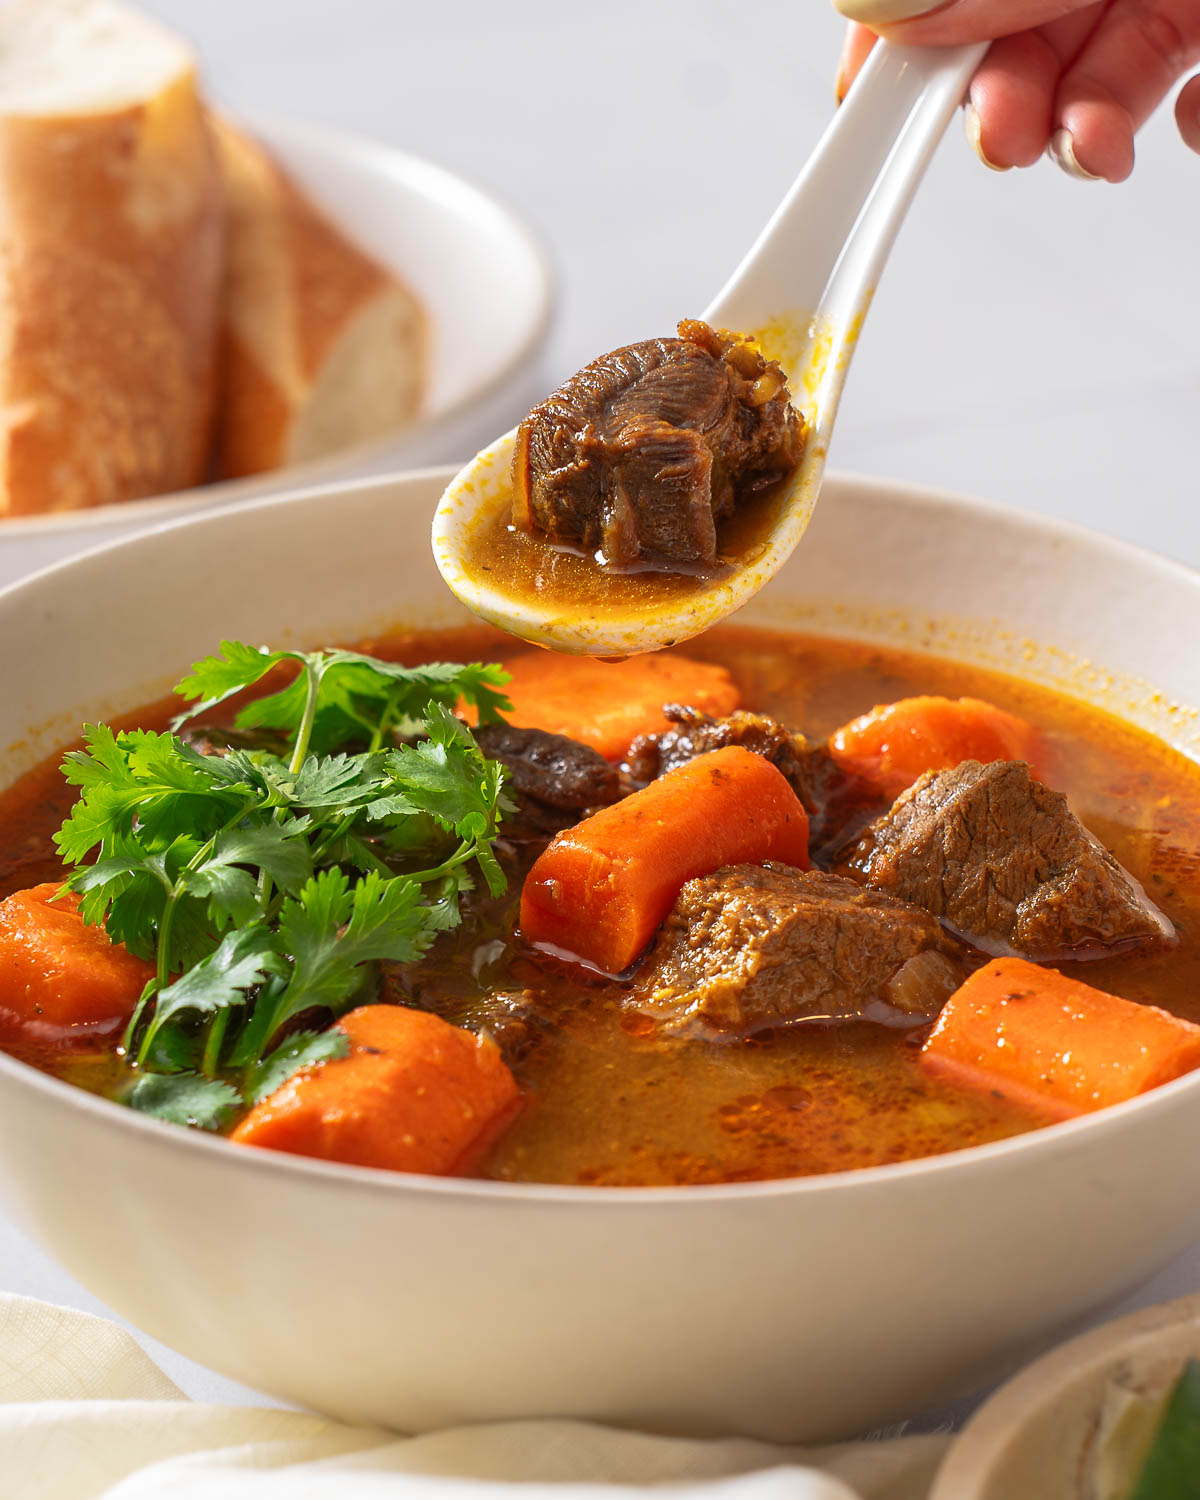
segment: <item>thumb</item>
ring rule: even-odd
[[[850,20],[863,24],[897,42],[941,45],[960,44],[990,39],[1023,31],[1061,17],[1084,7],[1092,0],[949,0],[939,4],[924,0],[833,0],[836,9]]]

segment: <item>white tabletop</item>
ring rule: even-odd
[[[823,0],[611,0],[590,6],[553,0],[454,0],[141,0],[142,6],[191,36],[202,54],[210,89],[231,110],[313,119],[355,130],[433,158],[490,190],[530,220],[551,252],[560,280],[559,314],[543,360],[546,390],[600,351],[665,331],[707,303],[780,198],[829,117],[841,26]],[[1135,177],[1120,188],[1070,181],[1046,162],[1027,172],[993,175],[979,165],[955,130],[941,147],[882,283],[851,375],[831,459],[834,465],[973,493],[1087,524],[1200,565],[1199,455],[1193,439],[1200,413],[1200,301],[1196,294],[1200,216],[1200,160],[1182,148],[1166,109],[1142,133]],[[0,1287],[102,1312],[101,1305],[0,1218]],[[145,1339],[153,1354],[190,1395],[244,1401],[250,1394]],[[1200,1244],[1114,1310],[1169,1298],[1200,1287]],[[443,462],[467,456],[458,451],[427,455]]]

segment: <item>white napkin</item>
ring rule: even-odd
[[[622,1500],[666,1485],[677,1500],[923,1500],[949,1441],[948,1436],[924,1435],[814,1449],[783,1448],[746,1440],[697,1441],[662,1438],[562,1420],[505,1422],[409,1437],[280,1409],[189,1402],[125,1331],[103,1319],[28,1298],[0,1293],[0,1493],[4,1500],[380,1500]]]

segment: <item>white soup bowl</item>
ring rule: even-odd
[[[419,1430],[451,1423],[555,1414],[681,1433],[736,1433],[790,1441],[845,1435],[915,1412],[998,1376],[1165,1263],[1200,1232],[1200,1073],[1107,1111],[1002,1142],[913,1162],[808,1179],[676,1189],[599,1189],[431,1179],[327,1164],[236,1146],[143,1117],[0,1056],[0,1192],[9,1211],[86,1287],[149,1333],[194,1359],[272,1395],[347,1419]],[[465,619],[435,573],[428,542],[429,519],[448,470],[268,500],[163,527],[62,564],[0,592],[6,682],[0,698],[0,784],[78,734],[80,723],[162,697],[190,663],[228,636],[271,645],[346,642],[396,625],[449,626]],[[1200,577],[1119,543],[994,507],[876,481],[831,478],[796,556],[738,619],[871,639],[1015,671],[1116,711],[1200,759]]]

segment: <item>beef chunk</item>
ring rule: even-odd
[[[501,761],[511,773],[510,788],[515,791],[518,804],[518,823],[533,832],[553,832],[579,820],[586,810],[616,801],[622,793],[616,770],[595,749],[564,736],[507,724],[492,724],[474,730],[475,739],[487,757]]]
[[[927,773],[897,799],[889,813],[866,830],[849,861],[871,887],[924,907],[985,952],[1044,960],[1086,956],[1119,945],[1170,940],[1174,929],[1137,883],[1078,821],[1062,795],[1035,781],[1026,762],[965,762],[952,769]]]
[[[733,744],[766,757],[782,772],[810,816],[810,844],[815,848],[824,844],[864,802],[879,806],[879,798],[868,784],[841,769],[824,746],[813,743],[768,716],[740,710],[718,720],[685,705],[667,704],[662,712],[677,727],[663,733],[639,736],[631,746],[626,765],[633,780],[645,783],[701,754]]]
[[[529,989],[493,990],[474,997],[441,989],[436,983],[423,987],[418,1000],[402,992],[391,1002],[432,1013],[452,1025],[489,1038],[497,1045],[506,1064],[518,1074],[539,1054],[545,1054],[553,1043],[556,1020],[539,1009],[539,997]]]
[[[889,1018],[897,1007],[933,1016],[962,979],[955,946],[928,913],[863,888],[851,879],[816,871],[803,872],[778,864],[740,865],[692,880],[683,887],[650,955],[648,970],[629,997],[629,1004],[674,1026],[687,1022],[712,1032],[745,1034],[802,1020]],[[922,971],[919,984],[908,969],[915,962]]]
[[[506,1065],[515,1070],[526,1064],[534,1053],[547,1045],[551,1031],[551,1023],[538,1010],[535,995],[529,989],[509,992],[493,991],[485,995],[480,1002],[451,1022],[488,1037],[498,1046]]]
[[[772,761],[803,799],[802,788],[806,781],[806,760],[813,753],[803,735],[793,733],[768,716],[740,710],[718,719],[686,705],[665,704],[662,713],[677,727],[659,734],[639,736],[631,745],[628,762],[632,773],[640,780],[649,781],[711,750],[737,745]]]
[[[474,737],[486,756],[501,761],[510,771],[515,789],[552,807],[563,809],[580,809],[604,805],[616,800],[618,793],[618,776],[612,766],[594,749],[568,737],[502,723],[478,727]]]
[[[752,344],[692,320],[679,324],[679,337],[656,339],[619,349],[589,364],[532,411],[519,427],[513,463],[514,524],[558,543],[600,554],[606,564],[626,568],[644,559],[659,566],[717,563],[716,525],[748,495],[794,472],[803,451],[803,423],[788,399],[785,376],[777,363],[766,361]]]

